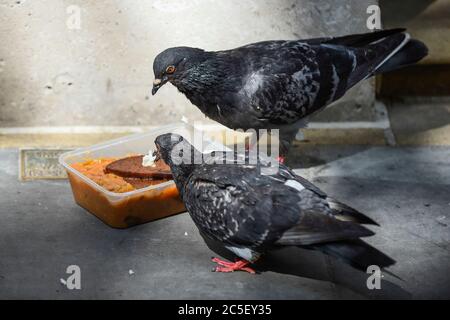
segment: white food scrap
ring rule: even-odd
[[[142,162],[142,166],[147,167],[156,167],[155,160],[156,160],[156,156],[154,156],[154,151],[152,150],[150,150],[148,154],[144,156]]]

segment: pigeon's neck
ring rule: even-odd
[[[193,164],[171,164],[170,167],[175,180],[178,183],[184,184],[188,176],[192,173],[193,169]]]
[[[218,58],[214,52],[203,52],[203,59],[189,68],[177,79],[172,82],[180,91],[189,97],[190,95],[201,94],[223,82],[226,77],[226,65]]]
[[[183,191],[184,187],[188,181],[188,180],[196,165],[203,158],[200,152],[194,148],[192,148],[192,152],[186,158],[174,159],[172,156],[167,162],[171,169],[171,171],[177,186],[181,194]]]
[[[181,199],[184,199],[184,191],[186,187],[190,184],[190,178],[192,173],[194,169],[194,164],[181,164],[179,165],[173,164],[170,165],[173,178],[174,180],[180,195]]]

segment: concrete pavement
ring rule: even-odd
[[[450,226],[450,147],[393,148],[383,147],[334,146],[303,146],[303,150],[294,150],[303,156],[291,158],[295,166],[307,168],[299,171],[306,177],[316,177],[312,180],[330,194],[362,211],[379,222],[383,228],[375,228],[377,235],[367,240],[399,261],[388,270],[400,277],[402,281],[386,274],[380,290],[371,291],[365,286],[368,275],[357,271],[319,253],[296,249],[287,249],[270,255],[258,265],[261,275],[253,276],[244,273],[218,274],[210,272],[213,265],[208,259],[215,254],[206,245],[187,214],[183,214],[127,230],[115,230],[108,227],[75,204],[67,181],[48,181],[18,182],[18,152],[14,149],[0,150],[0,253],[0,298],[111,299],[217,299],[332,299],[357,298],[450,298]],[[66,268],[70,265],[78,265],[81,269],[81,290],[68,290],[59,280],[67,279]]]

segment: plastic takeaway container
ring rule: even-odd
[[[178,190],[172,180],[164,183],[125,193],[115,193],[107,190],[70,166],[75,163],[98,158],[122,158],[134,154],[146,154],[151,150],[155,150],[154,140],[160,135],[166,133],[176,133],[181,135],[191,142],[198,140],[194,138],[194,128],[186,124],[180,123],[159,128],[146,133],[120,138],[115,140],[65,153],[60,156],[59,162],[66,169],[76,203],[84,208],[110,226],[116,228],[126,228],[176,214],[185,211],[185,207],[179,196]],[[202,133],[204,139],[202,145],[210,150],[222,150],[223,145],[212,141],[206,134]],[[198,148],[204,151],[205,148]]]

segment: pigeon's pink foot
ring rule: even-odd
[[[216,258],[212,258],[212,261],[218,264],[220,266],[218,266],[212,271],[216,272],[220,272],[227,273],[237,271],[243,271],[247,272],[251,274],[256,274],[255,270],[247,266],[251,263],[250,262],[240,259],[233,263],[231,262],[224,261],[220,259]]]
[[[280,164],[284,164],[285,162],[285,157],[281,156],[280,155],[277,159]]]

